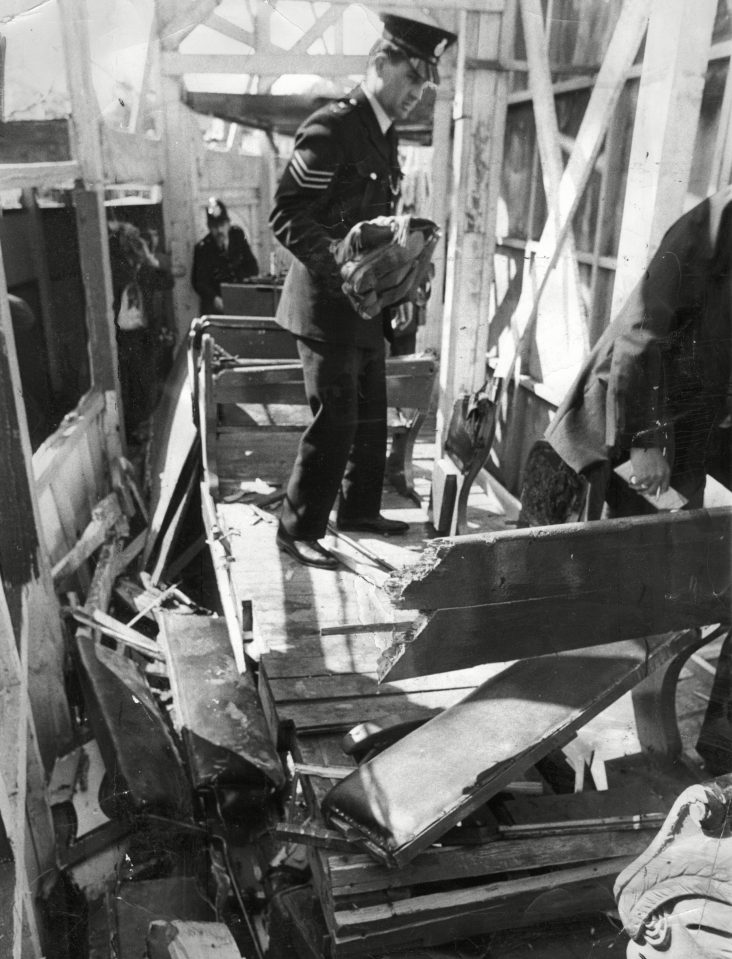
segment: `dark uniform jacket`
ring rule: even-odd
[[[363,90],[359,87],[346,98],[318,110],[305,121],[297,132],[293,153],[279,184],[270,221],[275,236],[295,257],[286,279],[276,318],[279,323],[296,335],[333,343],[375,346],[388,332],[387,325],[376,320],[364,320],[352,309],[341,289],[341,282],[331,249],[331,242],[342,239],[357,222],[393,213],[401,177],[397,153],[397,138],[392,126],[385,136]]]
[[[192,284],[201,299],[201,310],[203,314],[214,312],[214,298],[221,295],[221,283],[238,283],[259,273],[258,263],[250,248],[243,230],[239,226],[231,225],[228,236],[228,249],[220,250],[210,232],[195,245],[192,272]]]
[[[597,343],[545,435],[561,458],[578,472],[599,461],[624,459],[632,446],[665,448],[677,474],[703,474],[713,428],[725,414],[730,382],[730,353],[732,344],[732,188],[728,188],[702,202],[675,222],[665,235],[644,276],[619,313]]]

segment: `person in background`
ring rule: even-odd
[[[372,320],[364,320],[355,312],[341,289],[342,280],[331,249],[357,222],[394,214],[401,178],[394,121],[405,118],[419,101],[425,84],[438,82],[437,60],[456,36],[428,23],[384,14],[384,32],[369,54],[365,79],[348,97],[315,111],[298,129],[293,153],[278,186],[270,222],[277,240],[294,255],[275,319],[296,337],[312,419],[303,435],[287,488],[277,535],[278,547],[304,565],[334,570],[338,563],[318,541],[325,535],[330,511],[339,492],[338,525],[341,530],[389,534],[405,533],[408,524],[383,517],[380,512],[386,453],[386,401],[385,338],[391,339],[391,310],[385,310]]]
[[[672,488],[687,500],[686,509],[702,507],[706,476],[721,451],[720,433],[729,426],[732,337],[732,186],[709,197],[678,219],[665,234],[641,281],[592,350],[544,436],[556,460],[558,472],[564,471],[568,480],[584,486],[585,504],[583,519],[598,519],[607,511],[612,516],[631,515],[651,509],[638,494],[654,496]],[[630,460],[629,486],[619,483],[612,470]],[[525,485],[521,506],[533,497]],[[563,522],[561,517],[544,521]]]
[[[259,267],[242,228],[231,224],[226,206],[219,198],[211,197],[208,201],[206,212],[208,232],[194,247],[192,274],[192,284],[200,299],[200,315],[223,314],[221,291],[221,283],[240,283],[246,279],[259,275]]]
[[[117,333],[118,363],[121,397],[128,442],[142,441],[144,425],[152,412],[156,397],[154,332],[150,327],[141,280],[144,270],[155,270],[158,259],[151,254],[135,225],[118,219],[113,213],[108,224],[109,249],[112,278],[114,319]]]
[[[172,366],[175,338],[171,314],[170,299],[168,293],[174,285],[170,256],[161,248],[160,235],[157,227],[151,225],[142,231],[141,238],[147,249],[147,254],[140,270],[139,280],[142,291],[144,312],[147,317],[155,354],[155,367],[158,395],[166,377]]]

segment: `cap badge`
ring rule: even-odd
[[[434,57],[440,57],[445,50],[448,44],[447,38],[443,38],[434,48]]]

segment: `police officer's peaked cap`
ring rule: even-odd
[[[224,222],[229,221],[229,216],[225,204],[218,197],[209,197],[206,208],[207,226],[217,226]]]
[[[457,35],[431,24],[391,14],[382,14],[381,18],[384,24],[383,38],[403,51],[414,64],[424,79],[439,84],[439,77],[437,66],[440,57],[449,46],[456,42]]]

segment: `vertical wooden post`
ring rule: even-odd
[[[549,185],[546,191],[549,214],[538,243],[531,245],[532,269],[526,276],[510,328],[502,338],[501,372],[510,368],[520,338],[533,333],[533,341],[522,344],[527,351],[534,346],[540,365],[532,370],[536,378],[552,384],[559,395],[574,376],[589,336],[585,326],[574,330],[574,350],[567,349],[557,354],[555,340],[562,340],[562,321],[569,311],[564,304],[564,283],[553,276],[554,267],[564,259],[565,280],[570,279],[574,285],[569,289],[574,305],[574,319],[578,321],[581,315],[576,264],[573,254],[568,262],[565,241],[571,234],[572,223],[624,86],[627,75],[645,33],[651,0],[625,0],[605,55],[566,166],[562,169],[553,99],[549,93],[549,67],[542,41],[541,12],[532,0],[523,5],[527,26],[529,58],[534,67],[532,86],[543,174]],[[547,287],[553,295],[544,301],[543,296]]]
[[[107,412],[108,427],[107,436],[111,444],[110,455],[119,455],[122,450],[122,414],[119,391],[116,337],[113,316],[113,299],[104,198],[104,174],[97,98],[92,83],[86,0],[58,0],[71,105],[74,149],[82,172],[82,181],[77,183],[74,193],[77,221],[81,267],[86,297],[86,311],[92,381],[110,401]]]
[[[664,232],[683,212],[689,178],[713,27],[717,5],[716,0],[700,0],[692,4],[682,0],[654,0],[647,34],[630,157],[612,305],[613,315],[620,308],[639,279]]]
[[[475,393],[485,382],[490,296],[493,279],[496,216],[503,151],[508,83],[508,72],[470,64],[470,60],[497,60],[508,52],[513,38],[514,3],[510,0],[503,13],[462,13],[459,22],[459,41],[452,171],[453,184],[450,232],[447,249],[447,266],[440,366],[440,400],[438,412],[438,454],[442,452],[449,417],[455,400],[461,393]]]
[[[58,603],[53,587],[48,556],[40,537],[41,523],[36,495],[27,422],[23,402],[3,264],[0,253],[0,451],[0,488],[4,492],[0,499],[0,569],[14,634],[19,647],[22,640],[29,643],[29,690],[42,755],[47,766],[71,741],[71,724],[63,682],[64,640]]]
[[[581,298],[579,274],[573,235],[570,230],[555,270],[549,275],[544,295],[537,314],[535,348],[531,355],[530,373],[536,380],[545,382],[564,375],[571,381],[587,349],[587,326]],[[560,185],[562,180],[563,166],[553,92],[547,38],[540,0],[520,0],[522,18],[529,70],[529,86],[531,90],[542,176],[548,211],[546,231],[555,244],[561,222]],[[529,277],[524,275],[524,290],[529,288]]]
[[[40,957],[42,953],[38,918],[34,904],[42,884],[55,876],[55,841],[51,816],[45,793],[45,775],[41,762],[28,701],[28,631],[21,636],[20,653],[16,646],[13,625],[4,591],[0,582],[0,728],[3,732],[3,747],[0,751],[0,816],[13,851],[15,877],[12,956],[18,959],[28,956]]]
[[[172,291],[175,320],[179,343],[186,337],[191,320],[199,314],[199,302],[190,282],[194,246],[197,238],[205,233],[205,221],[202,210],[198,210],[199,180],[196,165],[200,139],[190,111],[182,104],[180,89],[181,79],[163,74],[161,78],[163,104],[164,190],[163,210],[166,238],[171,258],[171,268],[176,281]],[[162,46],[161,30],[164,24],[171,22],[177,11],[175,0],[156,0],[156,15],[159,42]]]
[[[443,56],[440,67],[442,78],[437,90],[434,106],[432,136],[432,162],[430,182],[430,200],[429,209],[423,212],[442,228],[443,234],[433,255],[434,271],[431,287],[431,294],[427,307],[425,325],[418,332],[419,350],[433,350],[436,354],[440,350],[445,288],[445,263],[447,240],[446,231],[449,208],[450,160],[453,104],[455,95],[456,50],[452,49]]]

